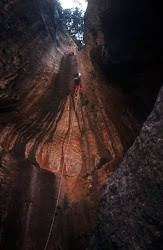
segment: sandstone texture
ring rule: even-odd
[[[111,178],[106,181],[103,187],[98,214],[98,221],[95,235],[93,237],[88,249],[162,249],[162,241],[163,237],[162,224],[163,207],[162,186],[163,182],[162,159],[162,153],[163,133],[162,129],[163,119],[163,87],[160,92],[156,103],[152,112],[143,126],[139,136],[135,141],[133,145],[129,150],[126,156],[123,160],[118,169]]]
[[[1,31],[0,42],[0,79],[0,105],[1,112],[9,113],[8,123],[13,119],[20,119],[20,116],[24,115],[24,119],[28,119],[29,114],[33,108],[37,108],[40,97],[51,83],[58,72],[61,61],[62,55],[68,51],[70,46],[72,51],[76,54],[77,47],[69,36],[65,33],[57,9],[56,1],[39,1],[35,0],[23,1],[8,1],[0,1],[0,27]],[[17,112],[17,116],[15,117],[15,112]]]
[[[34,249],[44,249],[55,207],[63,164],[65,162],[61,195],[57,211],[57,215],[48,246],[48,249],[85,249],[89,242],[95,230],[97,210],[102,184],[115,172],[127,151],[139,134],[142,124],[152,109],[161,82],[160,65],[158,51],[156,51],[158,65],[157,72],[154,68],[155,82],[150,73],[152,64],[144,64],[146,71],[132,71],[131,77],[127,78],[127,73],[123,75],[121,83],[114,76],[119,68],[124,72],[124,64],[130,65],[134,57],[130,61],[126,51],[122,52],[125,59],[117,62],[111,55],[115,49],[111,40],[109,45],[110,27],[106,28],[113,22],[108,22],[107,16],[115,14],[120,20],[119,11],[114,13],[113,9],[119,8],[119,0],[114,7],[111,1],[88,0],[88,8],[85,18],[85,47],[78,54],[76,45],[63,28],[58,11],[57,2],[53,0],[3,0],[0,4],[0,26],[1,30],[0,39],[0,185],[0,248],[5,250],[12,249],[21,250]],[[82,77],[83,92],[76,97],[74,93],[73,73],[81,71]],[[133,55],[138,54],[139,50],[139,45]],[[118,33],[116,41],[123,35]],[[154,51],[150,56],[152,62]],[[150,47],[153,52],[153,43]],[[140,64],[141,58],[136,64]],[[71,133],[70,144],[69,138]]]

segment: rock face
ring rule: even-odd
[[[61,195],[54,227],[49,242],[48,249],[85,249],[95,229],[96,213],[101,187],[105,180],[113,174],[128,149],[132,144],[139,132],[143,121],[146,117],[153,102],[149,103],[144,92],[139,96],[140,88],[131,87],[132,91],[128,91],[128,86],[118,83],[106,73],[106,68],[110,68],[108,48],[106,45],[108,37],[103,34],[105,30],[101,24],[105,27],[108,22],[107,18],[103,18],[108,12],[110,7],[106,1],[89,1],[85,31],[86,47],[76,56],[77,48],[73,41],[65,32],[60,21],[56,1],[50,0],[13,1],[7,0],[0,3],[1,30],[0,39],[0,155],[0,174],[1,184],[0,197],[1,201],[0,208],[1,217],[0,226],[0,249],[43,249],[46,242],[55,207],[63,164],[66,151],[66,156]],[[74,92],[73,74],[78,71],[82,72],[83,93],[76,98]],[[158,88],[157,83],[154,89],[152,84],[153,100]],[[91,16],[90,9],[97,11],[97,15]],[[75,53],[74,57],[68,56],[70,52]],[[158,84],[160,75],[158,73]],[[94,31],[91,30],[94,24]],[[69,138],[71,133],[70,144]]]
[[[21,113],[30,113],[32,108],[37,106],[38,100],[50,83],[58,72],[59,67],[63,53],[68,51],[70,45],[72,51],[76,52],[77,49],[71,38],[66,34],[62,26],[57,10],[55,1],[13,1],[1,1],[0,8],[1,17],[0,24],[1,31],[0,44],[0,75],[1,79],[0,84],[0,96],[1,112],[7,112],[10,114],[9,123],[15,114],[15,109],[18,113],[16,117],[20,117]],[[35,94],[31,94],[33,90]],[[12,115],[13,110],[14,114]]]
[[[121,131],[124,121],[123,119],[117,123],[123,113],[122,109],[123,105],[115,108],[115,104],[118,106],[121,102],[117,101],[113,95],[108,93],[104,86],[106,85],[118,92],[120,88],[125,95],[125,100],[132,109],[128,109],[127,113],[133,114],[133,109],[136,114],[147,115],[153,105],[162,81],[162,58],[163,54],[162,45],[163,40],[161,32],[162,23],[162,12],[160,4],[152,5],[144,1],[108,1],[88,0],[88,8],[85,17],[85,33],[84,38],[86,45],[81,55],[82,59],[79,63],[82,69],[86,61],[89,61],[86,79],[89,77],[92,68],[96,69],[93,81],[97,77],[100,84],[99,89],[104,92],[102,100],[107,102],[106,109],[112,114],[108,107],[110,100],[114,105],[112,108],[118,116],[115,120],[112,115],[112,122],[117,125],[121,141],[125,133]],[[161,220],[161,206],[160,181],[162,177],[157,175],[161,172],[159,159],[161,143],[160,139],[161,113],[161,109],[159,115],[159,124],[155,123],[155,128],[151,123],[151,142],[145,149],[146,138],[142,138],[142,143],[136,144],[141,149],[131,148],[132,153],[127,157],[114,177],[108,180],[107,186],[102,195],[96,232],[90,244],[89,249],[146,249],[150,247],[155,249],[159,243],[161,237],[159,220]],[[155,152],[155,158],[148,166],[151,149]],[[158,148],[154,149],[155,145],[155,139],[159,142]],[[154,199],[153,197],[155,193],[159,194]],[[153,116],[154,120],[157,111]],[[153,133],[157,134],[155,138]],[[144,147],[144,151],[140,150]],[[142,159],[142,166],[140,162]]]
[[[86,45],[87,55],[87,59],[89,58],[91,63],[98,73],[105,78],[105,84],[122,89],[126,94],[130,92],[130,98],[132,95],[135,109],[139,112],[141,111],[149,114],[152,109],[162,81],[162,64],[163,50],[162,45],[163,39],[161,30],[163,22],[162,14],[161,1],[153,5],[152,3],[145,0],[141,1],[117,0],[88,0],[88,6],[85,18],[85,27],[84,38]]]
[[[163,205],[162,192],[163,175],[162,166],[162,149],[163,135],[162,131],[163,117],[162,115],[163,111],[163,87],[160,92],[156,103],[152,112],[143,126],[139,136],[134,143],[121,163],[119,168],[113,176],[104,183],[98,214],[98,221],[95,235],[93,237],[88,249],[162,249],[162,239],[163,235],[162,226]]]

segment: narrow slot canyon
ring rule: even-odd
[[[163,63],[162,10],[160,4],[143,1],[88,0],[88,5],[84,18],[84,47],[79,51],[75,43],[64,27],[59,11],[60,6],[57,0],[2,0],[0,6],[0,165],[0,249],[7,250],[32,250],[45,249],[51,224],[52,228],[46,250],[65,250],[138,249],[162,249],[162,219],[163,203],[161,186],[163,181],[162,164],[162,138],[163,110],[162,69]],[[82,92],[75,93],[75,88],[73,76],[76,72],[81,72]],[[61,178],[62,184],[58,205],[57,202]],[[56,209],[54,225],[52,223],[55,210]]]

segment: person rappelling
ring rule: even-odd
[[[74,76],[75,92],[76,95],[79,87],[80,85],[80,92],[82,92],[82,88],[81,77],[81,73],[75,73]]]

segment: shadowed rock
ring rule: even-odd
[[[152,112],[143,126],[139,136],[134,143],[121,163],[119,168],[113,176],[104,183],[98,214],[98,221],[96,231],[88,248],[93,250],[108,249],[162,249],[162,241],[163,237],[162,224],[163,207],[162,190],[163,179],[162,162],[162,151],[163,135],[162,131],[163,117],[163,87],[158,96],[156,103]]]

